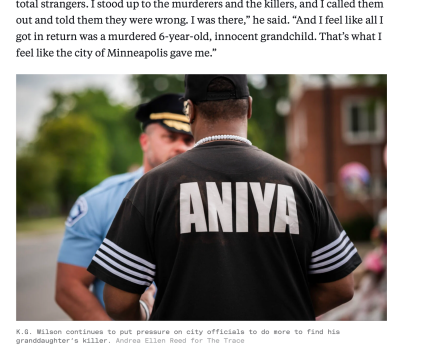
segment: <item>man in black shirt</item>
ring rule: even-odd
[[[106,282],[104,297],[107,312],[115,319],[140,319],[139,298],[154,276],[158,289],[151,320],[313,320],[319,315],[351,299],[353,294],[353,270],[362,262],[356,249],[342,228],[324,195],[308,177],[297,169],[251,145],[247,138],[247,122],[251,115],[251,101],[245,75],[187,75],[185,79],[186,112],[196,144],[193,149],[172,159],[151,171],[135,184],[124,200],[107,236],[88,269],[92,273]]]

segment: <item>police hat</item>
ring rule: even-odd
[[[140,104],[135,116],[140,122],[141,120],[144,129],[152,123],[158,123],[169,131],[192,135],[188,119],[183,113],[183,102],[179,100],[182,98],[182,94],[170,94],[172,93],[159,96],[144,104]]]
[[[185,92],[183,100],[189,99],[194,102],[225,100],[232,99],[241,99],[249,97],[249,91],[247,81],[247,75],[185,75]],[[208,92],[208,86],[214,78],[225,78],[229,80],[233,83],[235,90],[231,92]]]

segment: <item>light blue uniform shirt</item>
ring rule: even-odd
[[[59,253],[58,262],[84,267],[88,267],[93,257],[103,241],[124,198],[135,183],[143,174],[143,167],[134,172],[113,176],[108,178],[78,198],[76,202],[72,208],[65,224],[66,228],[62,244]],[[93,286],[93,292],[104,307],[103,296],[103,291],[105,283],[99,279],[95,279]]]

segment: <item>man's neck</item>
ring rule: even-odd
[[[209,124],[205,123],[202,125],[198,126],[197,130],[195,131],[194,136],[195,141],[197,141],[207,137],[219,135],[230,135],[239,136],[245,138],[247,137],[247,125],[243,123],[239,123],[234,121],[230,122],[221,122],[223,121],[213,124]]]

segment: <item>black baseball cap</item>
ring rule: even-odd
[[[173,94],[171,93],[167,94],[161,95],[144,104],[139,105],[135,118],[142,122],[143,130],[149,125],[153,123],[158,123],[168,130],[175,132],[192,135],[188,119],[183,113],[183,103],[181,100],[183,94]]]
[[[213,101],[233,99],[241,99],[249,97],[249,91],[247,81],[247,75],[222,75],[185,75],[185,92],[183,100],[189,99],[194,102]],[[235,90],[231,92],[208,92],[207,89],[212,80],[216,78],[225,78],[229,80],[233,83]]]

